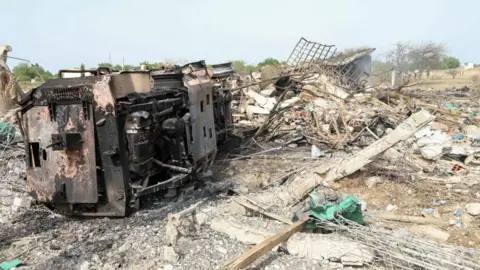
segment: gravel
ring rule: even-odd
[[[142,210],[126,218],[75,218],[59,215],[40,205],[34,205],[30,207],[13,207],[14,198],[28,198],[25,189],[25,164],[23,150],[8,150],[0,154],[0,198],[0,262],[18,258],[26,264],[19,269],[218,269],[228,260],[246,250],[250,247],[232,239],[227,235],[216,233],[206,224],[202,225],[197,232],[195,229],[188,230],[175,247],[168,247],[165,242],[165,233],[166,217],[169,212],[175,212],[187,207],[196,202],[204,193],[200,191],[195,191],[173,203],[158,202],[148,209]],[[326,264],[316,261],[293,256],[281,251],[272,251],[250,267],[254,269],[325,269]],[[218,214],[213,209],[225,209],[231,200],[226,194],[213,197],[200,208],[210,216]],[[281,224],[258,217],[235,217],[246,225],[256,227],[268,225],[280,228]],[[226,215],[224,211],[219,211],[218,215]]]

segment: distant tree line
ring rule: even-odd
[[[460,62],[458,58],[446,55],[446,46],[432,42],[419,44],[411,44],[398,42],[394,47],[380,58],[372,62],[372,74],[385,73],[395,68],[400,71],[406,72],[418,70],[421,73],[425,72],[429,74],[430,70],[439,69],[454,69],[460,67]],[[21,63],[13,68],[14,76],[20,81],[28,81],[42,77],[46,80],[57,77],[42,67],[25,63]],[[249,64],[241,60],[236,60],[232,61],[232,65],[237,72],[244,75],[255,71],[259,71],[262,67],[270,65],[279,66],[284,63],[274,58],[270,57],[256,64]],[[97,67],[107,67],[116,70],[141,70],[141,65],[145,65],[147,69],[155,69],[164,66],[179,63],[178,61],[167,60],[163,62],[155,62],[143,61],[137,65],[125,64],[125,65],[106,63],[99,63]]]
[[[13,72],[15,76],[18,81],[30,81],[34,79],[40,79],[39,76],[46,80],[55,78],[57,74],[53,74],[42,67],[38,65],[34,65],[26,63],[21,63],[13,68]],[[98,64],[98,67],[105,67],[120,71],[121,70],[140,70],[142,65],[145,65],[147,69],[156,69],[165,66],[179,63],[179,61],[167,60],[163,62],[154,62],[144,61],[136,65],[127,64],[123,65],[117,64],[113,64],[104,62]],[[242,74],[248,74],[253,71],[258,71],[263,67],[268,65],[272,65],[277,66],[281,65],[280,61],[274,58],[267,58],[262,61],[256,65],[248,64],[244,61],[238,60],[232,61],[232,64],[236,71]],[[211,67],[209,64],[208,66],[210,69]]]
[[[14,67],[12,71],[17,81],[30,81],[33,79],[37,79],[41,77],[46,80],[47,80],[51,79],[55,77],[52,73],[46,70],[42,67],[37,64],[21,63]]]
[[[260,70],[262,67],[270,65],[276,66],[280,66],[281,64],[279,60],[269,57],[271,58],[267,58],[255,65],[251,64],[247,64],[246,62],[241,60],[237,60],[231,61],[233,67],[238,73],[243,74],[248,74],[251,72]],[[106,67],[110,68],[114,70],[140,70],[142,65],[145,65],[147,69],[153,69],[160,68],[167,65],[176,64],[170,61],[162,62],[151,62],[145,61],[140,63],[140,64],[136,66],[132,65],[121,65],[117,64],[113,65],[109,63],[101,63],[97,66],[102,67]],[[211,65],[207,65],[208,68],[211,68]]]
[[[447,49],[445,45],[433,42],[430,42],[418,44],[411,44],[402,42],[398,42],[388,52],[378,59],[372,62],[372,74],[382,74],[394,69],[400,72],[417,72],[421,77],[421,74],[425,73],[429,76],[431,70],[442,70],[455,69],[460,67],[460,60],[457,58],[446,54]]]

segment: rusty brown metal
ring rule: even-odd
[[[56,121],[50,121],[50,113],[47,107],[32,107],[23,117],[23,121],[26,125],[27,144],[30,149],[29,164],[27,171],[27,190],[40,201],[62,201],[66,203],[96,203],[98,200],[95,159],[94,123],[92,118],[86,120],[85,112],[80,104],[72,104],[70,105],[58,105],[55,112]],[[52,134],[75,134],[82,133],[82,149],[69,149],[55,150],[52,141]],[[92,114],[93,110],[90,106],[87,113]]]

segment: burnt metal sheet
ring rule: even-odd
[[[224,63],[212,65],[212,78],[220,78],[230,76],[230,75],[235,73],[235,71],[232,65],[232,62],[226,62],[228,63]]]
[[[300,73],[309,68],[310,68],[313,63],[324,60],[330,58],[335,55],[336,49],[334,45],[328,45],[322,44],[315,42],[309,41],[302,37],[300,39],[287,60],[287,65],[295,69],[296,73]]]
[[[189,142],[190,147],[188,148],[192,149],[194,160],[197,161],[202,159],[216,152],[217,146],[213,108],[213,86],[208,72],[206,68],[191,69],[190,72],[184,75],[184,82],[188,89],[190,103],[191,125],[193,141]],[[204,63],[203,61],[194,63]]]
[[[129,94],[134,92],[139,93],[146,93],[151,91],[153,87],[153,80],[148,71],[129,71],[127,72],[123,72],[111,76],[111,88],[113,96],[116,99],[125,97]]]
[[[204,60],[200,60],[202,61],[199,61],[188,63],[181,67],[180,68],[181,72],[184,74],[194,73],[198,71],[205,70],[207,69],[207,66]]]
[[[154,83],[154,87],[152,87],[156,90],[161,90],[165,89],[166,90],[174,88],[183,88],[184,86],[183,77],[185,76],[181,73],[165,73],[161,74],[158,74],[153,76]]]
[[[31,161],[27,165],[27,189],[38,201],[60,203],[96,203],[98,199],[95,152],[94,129],[93,118],[86,116],[82,104],[60,105],[56,105],[55,116],[56,121],[51,121],[49,110],[47,106],[39,106],[33,107],[24,114],[23,120],[25,124],[28,141],[29,154],[28,159]],[[81,134],[82,147],[78,149],[70,149],[54,150],[52,138],[52,134],[77,134]],[[93,106],[88,106],[88,114],[93,115]]]

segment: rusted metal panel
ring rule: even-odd
[[[58,104],[55,110],[55,121],[51,121],[50,113],[48,106],[41,106],[33,107],[25,113],[23,120],[25,124],[28,141],[29,165],[27,169],[27,190],[40,201],[59,203],[96,203],[98,199],[95,154],[94,127],[93,118],[86,115],[93,115],[93,107],[88,105],[87,112],[81,104],[74,104],[62,105]],[[81,134],[80,148],[70,148],[56,149],[53,133],[61,137],[68,138],[77,134]],[[69,144],[67,140],[62,144]]]
[[[228,63],[223,63],[212,65],[213,72],[212,73],[212,78],[221,78],[230,76],[235,73],[235,70],[233,69],[232,62],[226,62]]]
[[[115,104],[115,100],[110,89],[111,76],[101,76],[96,82],[93,86],[93,92],[95,105],[96,109],[99,109],[109,114],[115,114],[114,106]]]
[[[128,72],[122,72],[118,74],[111,76],[111,87],[112,93],[115,99],[126,97],[130,93],[136,92],[137,93],[146,93],[151,91],[153,87],[153,80],[150,75],[149,71],[130,71]]]
[[[193,140],[189,143],[192,150],[194,159],[196,161],[201,159],[213,152],[217,150],[216,134],[213,110],[213,86],[209,79],[206,75],[206,71],[197,71],[194,76],[189,74],[185,75],[184,80],[188,88],[190,103],[191,124]]]

